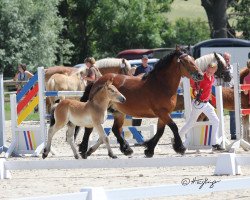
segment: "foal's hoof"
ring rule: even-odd
[[[147,158],[149,158],[153,157],[154,153],[154,152],[147,149],[146,150],[145,148],[144,153]]]
[[[120,147],[121,152],[125,155],[128,156],[134,153],[133,152],[133,151],[128,144],[126,144],[122,147]]]

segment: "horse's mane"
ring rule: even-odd
[[[156,63],[153,69],[153,70],[148,73],[144,74],[142,78],[143,80],[147,78],[150,74],[154,74],[157,71],[163,69],[161,68],[165,68],[169,66],[169,64],[175,56],[176,56],[180,57],[178,56],[183,55],[181,54],[184,52],[175,50],[171,52],[170,53],[159,60]]]
[[[122,61],[123,59],[121,58],[103,58],[105,59],[101,59],[97,61],[96,62],[96,66],[99,68],[105,68],[116,67],[120,67],[121,63],[122,65]],[[131,66],[129,62],[127,61],[129,60],[124,59],[125,63],[127,69],[131,69]]]
[[[218,63],[216,58],[214,54],[215,53],[210,53],[212,54],[209,54],[202,56],[199,58],[195,60],[196,65],[200,68],[202,72],[205,72],[207,68],[207,67],[211,62],[215,62]],[[216,53],[220,60],[223,64],[225,67],[226,65],[226,63],[224,59],[220,54]]]

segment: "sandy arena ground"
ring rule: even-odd
[[[196,177],[201,179],[218,180],[236,178],[242,178],[250,175],[250,167],[242,167],[242,175],[234,176],[213,176],[214,166],[204,167],[177,167],[141,168],[102,169],[49,170],[15,171],[11,171],[12,179],[0,180],[0,199],[14,199],[26,197],[31,197],[78,192],[84,187],[102,187],[109,189],[128,187],[132,187],[149,186],[165,184],[180,184],[183,178],[188,178],[192,179]],[[233,200],[237,199],[246,200],[250,200],[250,189],[246,190],[233,190],[233,186],[231,191],[210,193],[209,194],[193,196],[194,195],[172,197],[158,198],[171,200],[178,199],[186,200],[203,199],[210,199]],[[70,147],[65,141],[65,128],[56,134],[52,143],[54,148],[58,154],[54,156],[50,154],[47,159],[74,159]],[[170,129],[166,127],[163,137],[155,150],[155,158],[160,157],[180,157],[173,150],[170,144],[170,140],[172,133]],[[106,147],[102,146],[88,159],[108,159]],[[194,151],[190,151],[184,156],[205,156],[218,155],[218,153],[213,153],[209,150],[205,150],[198,154]],[[133,158],[140,158],[144,157],[144,147],[132,147],[134,151]],[[10,121],[6,122],[7,140],[9,146],[11,140]],[[117,145],[112,145],[115,154],[120,158],[129,159],[120,152]],[[9,158],[9,160],[41,160],[41,157]],[[226,136],[229,137],[229,118],[225,116],[225,126]],[[184,123],[184,119],[174,119],[180,129]],[[155,119],[144,119],[143,124],[157,123]],[[240,148],[238,154],[249,154],[249,152],[245,152]],[[83,133],[81,131],[77,142],[79,143]],[[4,158],[4,153],[1,153],[0,158]],[[147,160],[150,162],[150,158]]]

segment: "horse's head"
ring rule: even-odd
[[[109,80],[104,84],[104,85],[103,89],[106,90],[108,95],[107,95],[110,100],[110,101],[114,102],[123,103],[127,100],[126,99],[118,90],[112,83],[113,83],[113,79]]]
[[[183,52],[177,47],[176,49],[177,61],[180,65],[182,76],[189,77],[187,78],[191,78],[195,81],[201,81],[203,78],[203,73],[200,69],[195,63],[195,62],[194,58],[187,54]]]
[[[230,82],[232,77],[231,78],[230,69],[227,67],[225,59],[221,55],[214,52],[214,56],[218,64],[218,69],[215,74],[215,78],[219,78],[223,79],[224,82]]]
[[[128,75],[133,75],[133,70],[130,63],[128,62],[129,61],[123,58],[121,61],[120,67],[121,69],[121,74]]]

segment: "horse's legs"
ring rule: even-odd
[[[164,132],[165,127],[165,123],[159,119],[158,120],[157,127],[157,131],[155,135],[150,139],[144,142],[143,145],[146,149],[144,151],[145,156],[148,157],[153,157],[154,153],[155,146],[156,146],[159,140],[162,136]]]
[[[103,125],[97,125],[95,126],[98,132],[99,136],[99,138],[96,144],[89,149],[87,153],[87,156],[89,156],[94,152],[95,152],[98,147],[103,143],[105,143],[106,147],[108,150],[108,155],[112,158],[117,158],[116,154],[115,156],[110,146],[109,140],[107,135],[106,135],[104,130],[102,126]]]
[[[50,151],[52,139],[55,133],[63,127],[64,126],[57,126],[56,124],[52,126],[51,125],[48,131],[48,138],[46,148],[45,146],[44,151],[42,155],[42,158],[45,159],[48,155]]]
[[[82,158],[86,159],[87,158],[87,154],[86,154],[88,147],[88,145],[89,137],[93,130],[93,128],[85,128],[85,130],[82,141],[79,146],[79,151],[82,157]]]
[[[74,132],[74,141],[76,141],[77,136],[80,131],[81,127],[80,126],[76,126]]]
[[[185,153],[186,149],[183,145],[181,138],[178,131],[178,128],[175,122],[172,120],[171,122],[167,124],[170,128],[172,131],[174,135],[174,139],[173,148],[174,149],[176,153],[178,153],[182,155]]]
[[[124,155],[130,155],[134,152],[133,151],[130,147],[128,143],[122,136],[122,126],[124,122],[125,115],[121,113],[116,111],[113,115],[114,115],[114,123],[112,129],[112,131],[115,135],[119,144],[120,144],[120,149],[123,154],[124,152]]]
[[[182,141],[178,132],[178,128],[174,121],[171,119],[169,115],[164,115],[164,117],[158,119],[157,130],[156,134],[149,140],[144,142],[143,144],[146,148],[144,152],[147,158],[148,157],[152,157],[154,154],[154,150],[159,140],[162,136],[164,132],[165,126],[166,123],[170,128],[172,131],[174,135],[174,142],[173,146],[174,150],[178,153],[183,154],[185,153],[186,148],[183,146]]]
[[[75,143],[73,137],[74,139],[74,135],[75,125],[70,122],[68,124],[67,137],[67,141],[71,147],[72,150],[75,158],[78,159],[79,159],[79,155],[77,151]]]

